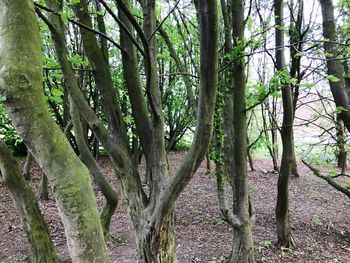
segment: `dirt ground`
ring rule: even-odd
[[[298,248],[294,250],[276,248],[275,243],[276,239],[274,210],[276,194],[277,174],[271,172],[272,166],[268,160],[255,160],[256,171],[249,173],[249,182],[256,213],[256,220],[254,230],[255,249],[257,262],[350,262],[350,200],[310,173],[305,166],[299,164],[300,178],[292,178],[290,183],[291,219]],[[193,263],[204,262],[208,263],[221,262],[229,255],[232,232],[229,226],[222,220],[218,206],[214,176],[206,173],[204,162],[177,202],[176,209],[176,233],[178,262],[183,263]],[[28,247],[26,237],[17,215],[12,201],[4,185],[0,183],[0,262],[28,262]],[[111,232],[118,240],[107,243],[113,262],[124,263],[136,263],[136,252],[132,227],[121,203],[111,223]],[[59,252],[69,262],[63,228],[52,195],[50,201],[40,201],[40,206],[50,227],[53,240]],[[111,166],[106,158],[102,158],[99,163],[114,185],[118,185],[117,180],[113,178]],[[32,178],[31,183],[37,194],[41,171],[35,166],[32,170]],[[176,167],[183,157],[183,153],[170,153],[169,158],[172,167]],[[103,198],[96,188],[97,202],[102,205]]]

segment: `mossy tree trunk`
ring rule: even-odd
[[[80,120],[80,115],[76,108],[74,102],[70,98],[70,107],[71,117],[75,134],[78,149],[80,153],[80,157],[89,170],[94,179],[95,183],[97,184],[100,189],[106,200],[105,204],[100,211],[100,217],[105,237],[108,238],[109,236],[109,230],[111,219],[118,205],[118,193],[113,188],[107,180],[93,156],[88,147],[84,138],[84,134],[82,126]]]
[[[91,180],[87,169],[75,154],[66,137],[52,119],[45,103],[42,85],[42,73],[41,46],[33,3],[28,0],[23,1],[15,0],[11,1],[1,0],[0,5],[0,32],[2,36],[0,41],[0,95],[5,97],[4,104],[18,133],[23,139],[25,143],[48,178],[58,205],[60,215],[64,224],[70,256],[73,262],[110,262],[106,247],[100,222],[97,207],[92,188]]]
[[[49,230],[36,201],[35,195],[23,177],[18,167],[18,165],[9,148],[0,140],[0,170],[4,181],[16,206],[18,214],[20,218],[28,239],[30,245],[31,255],[31,262],[38,263],[54,263],[59,261],[50,236]]]

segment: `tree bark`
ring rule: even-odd
[[[170,262],[175,263],[177,262],[175,241],[174,230],[174,220],[173,211],[169,212],[171,213],[162,218],[157,218],[156,223],[152,224],[152,227],[149,228],[146,222],[137,232],[137,237],[138,257],[140,263],[157,263]],[[145,219],[150,218],[150,216],[143,218]]]
[[[52,119],[46,107],[42,89],[42,66],[39,33],[32,1],[11,1],[1,0],[0,5],[0,30],[2,36],[0,40],[0,69],[0,94],[6,98],[4,104],[18,133],[22,138],[40,166],[48,177],[58,204],[60,214],[65,228],[70,255],[73,262],[110,262],[104,240],[96,203],[93,193],[88,171],[73,151],[67,139]]]
[[[293,134],[292,130],[293,126],[293,106],[291,88],[288,83],[284,83],[283,79],[280,79],[281,84],[283,107],[283,122],[281,131],[281,135],[283,148],[281,164],[278,180],[278,189],[276,209],[276,214],[277,236],[279,245],[285,246],[287,247],[296,245],[293,239],[289,222],[289,175],[290,177],[293,161]],[[276,27],[275,28],[275,41],[277,49],[276,50],[276,69],[279,71],[286,71],[286,66],[284,54],[284,30],[283,0],[274,0],[275,20]]]
[[[48,185],[48,181],[47,177],[43,171],[42,174],[40,182],[40,186],[39,195],[41,200],[49,200]]]
[[[347,157],[346,144],[346,137],[344,124],[343,122],[337,114],[337,117],[335,125],[336,126],[337,148],[336,152],[337,162],[338,167],[342,169],[342,172],[343,174],[348,165]]]
[[[136,51],[136,49],[126,30],[131,34],[133,33],[133,27],[127,16],[119,6],[118,11],[118,16],[121,22],[125,25],[126,29],[120,29],[120,43],[126,52],[122,52],[123,72],[124,79],[128,90],[132,110],[135,121],[137,133],[140,139],[140,143],[147,159],[151,151],[151,136],[152,126],[146,102],[144,98],[144,94],[139,74],[139,69]],[[124,0],[123,2],[128,11],[129,10],[131,1],[129,0]],[[148,158],[145,163],[149,163]]]
[[[323,37],[328,41],[324,41],[324,51],[328,54],[326,58],[327,72],[328,76],[333,76],[337,78],[336,82],[330,78],[329,83],[334,100],[337,107],[341,107],[341,111],[339,114],[344,123],[344,124],[348,131],[350,131],[350,101],[348,91],[345,85],[343,68],[341,62],[337,58],[339,54],[336,35],[336,29],[334,15],[334,8],[332,0],[319,0],[321,7],[323,23],[322,22],[323,32]]]
[[[23,177],[18,167],[18,165],[9,148],[0,140],[0,170],[4,181],[8,189],[15,204],[30,245],[31,255],[31,262],[38,263],[54,263],[59,261],[52,242],[48,228],[36,201],[35,195]]]
[[[23,167],[23,175],[26,180],[30,180],[30,170],[33,158],[33,157],[29,150],[27,148],[27,154],[24,166]]]
[[[299,90],[301,81],[303,77],[301,73],[301,57],[300,55],[303,51],[303,45],[307,31],[304,32],[302,31],[304,10],[304,0],[297,0],[297,4],[294,6],[294,0],[290,0],[290,26],[289,30],[290,42],[290,54],[291,58],[290,77],[296,79],[296,84],[292,86],[293,112],[293,121],[295,117],[295,113],[297,109],[297,104],[299,96]],[[292,152],[293,158],[292,163],[291,174],[296,177],[300,177],[297,166],[297,161],[295,153],[294,130],[292,130],[293,134],[293,154]]]

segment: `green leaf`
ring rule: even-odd
[[[72,3],[75,4],[79,4],[80,2],[80,0],[72,0]]]
[[[302,57],[304,54],[304,52],[297,52],[294,56],[295,58],[300,57]]]
[[[57,104],[59,104],[63,103],[63,102],[62,98],[57,96],[56,98],[56,96],[52,96],[51,98],[50,96],[50,100],[51,100]]]
[[[334,82],[339,82],[340,80],[340,79],[333,75],[328,75],[327,78],[329,81]]]
[[[341,106],[337,106],[335,110],[336,113],[340,113],[344,111],[347,111],[347,109]]]
[[[249,16],[247,20],[247,27],[250,31],[253,27],[253,20],[251,16]]]
[[[65,24],[68,23],[68,16],[66,12],[62,11],[61,13],[60,11],[60,16],[62,20]]]
[[[63,94],[63,93],[60,89],[54,88],[51,92],[53,96],[58,97],[62,96]]]

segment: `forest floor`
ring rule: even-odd
[[[291,178],[290,186],[291,216],[291,222],[294,229],[294,236],[298,245],[297,249],[281,249],[276,246],[275,221],[274,211],[276,195],[277,174],[272,171],[272,166],[268,160],[255,160],[256,171],[249,173],[249,183],[256,214],[256,220],[254,230],[254,239],[257,262],[350,262],[350,200],[316,177],[303,165],[299,165],[300,178]],[[229,255],[232,232],[229,226],[222,220],[218,206],[214,176],[206,173],[204,162],[176,203],[176,228],[178,263],[221,262]],[[0,183],[0,262],[27,262],[28,248],[27,241],[12,201],[4,185]],[[113,262],[122,263],[136,263],[136,251],[132,229],[124,208],[122,201],[111,223],[111,234],[117,237],[117,241],[108,242],[108,246]],[[49,201],[40,201],[40,206],[50,227],[53,240],[58,250],[64,258],[68,258],[63,226],[57,213],[57,209],[51,193]],[[118,185],[112,174],[112,169],[107,158],[101,158],[99,163],[114,185]],[[37,194],[41,173],[36,165],[32,170],[32,178],[31,183]],[[182,152],[169,154],[169,159],[171,167],[177,167],[183,156]],[[102,204],[103,198],[96,188],[97,201]],[[140,167],[141,173],[144,168]]]

